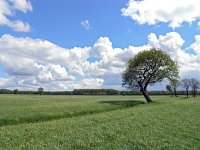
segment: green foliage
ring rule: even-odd
[[[170,79],[170,86],[174,88],[177,88],[180,84],[179,80],[177,79]]]
[[[128,61],[127,69],[125,71],[122,75],[123,83],[123,85],[127,87],[127,88],[134,89],[140,86],[137,84],[140,83],[144,86],[148,84],[152,85],[158,82],[162,82],[165,78],[169,79],[178,77],[178,71],[177,64],[171,59],[169,55],[168,55],[164,52],[158,49],[150,49],[152,50],[147,50],[140,52],[134,57]]]
[[[40,87],[38,89],[38,94],[42,95],[44,92],[44,88]]]
[[[73,91],[73,95],[119,95],[119,92],[117,90],[111,89],[76,89],[74,90]]]
[[[19,92],[18,88],[17,90],[16,88],[13,92],[14,94],[18,94]]]
[[[200,105],[200,98],[189,98],[189,100],[182,97],[174,98],[159,96],[154,97],[155,103],[148,105],[133,105],[129,107],[130,103],[134,104],[139,101],[143,101],[143,98],[139,96],[130,97],[124,96],[57,96],[41,96],[37,95],[24,97],[19,95],[10,97],[1,94],[0,103],[10,109],[5,109],[5,113],[0,113],[2,115],[10,112],[11,108],[16,109],[12,112],[18,114],[23,112],[37,116],[38,108],[42,111],[41,115],[57,113],[59,116],[66,109],[75,108],[70,110],[71,114],[72,114],[80,110],[84,111],[83,107],[88,108],[87,110],[97,109],[103,105],[101,109],[106,106],[120,107],[122,108],[112,111],[108,111],[104,109],[100,112],[91,112],[86,115],[80,115],[75,117],[49,121],[28,124],[24,123],[16,125],[0,127],[0,149],[103,149],[133,149],[144,150],[167,149],[177,149],[181,150],[190,149],[199,149],[200,145],[200,121],[199,119],[200,113],[199,109]],[[46,110],[45,106],[54,108],[51,112]],[[13,105],[9,105],[14,102],[15,99],[17,101]],[[9,98],[10,104],[5,100]],[[64,102],[65,108],[62,107]],[[18,101],[15,97],[19,97]],[[62,110],[58,113],[58,109]],[[28,106],[26,110],[23,109]]]
[[[158,82],[162,82],[164,79],[168,79],[177,78],[178,76],[178,71],[177,64],[171,59],[169,55],[159,49],[153,49],[147,50],[140,52],[134,57],[128,61],[127,67],[125,71],[123,72],[122,77],[123,86],[127,87],[128,89],[135,90],[140,90],[140,91],[145,97],[148,102],[151,102],[151,100],[146,92],[147,90],[147,86],[149,85],[153,85]]]
[[[14,93],[10,90],[6,89],[0,89],[0,94],[11,94]]]
[[[171,78],[173,79],[170,79],[170,85],[173,89],[174,94],[177,98],[177,91],[176,90],[177,88],[180,84],[179,80],[175,78]]]
[[[97,90],[93,89],[88,89],[90,92],[79,92],[83,90],[78,89],[80,90],[76,91],[78,90],[70,91],[45,91],[44,90],[43,95],[92,95],[110,95],[141,95],[141,93],[137,91],[121,91],[105,89],[97,89],[105,92],[94,92],[95,91]],[[168,95],[171,93],[161,90],[163,91],[148,91],[149,95]],[[39,93],[36,91],[18,91],[18,94],[23,95],[35,95]],[[13,91],[9,90],[0,89],[0,94],[13,94]],[[177,91],[178,95],[186,95],[186,91]],[[200,92],[198,91],[195,92],[197,93],[195,94],[200,95]],[[189,94],[193,94],[189,91],[188,90]],[[91,91],[93,91],[92,93]]]

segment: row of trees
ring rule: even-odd
[[[173,95],[177,97],[177,87],[179,87],[179,86],[185,89],[187,97],[189,97],[189,93],[190,93],[194,96],[192,97],[196,97],[198,88],[200,88],[200,83],[197,79],[191,78],[192,79],[186,78],[181,80],[174,79],[170,80],[169,86],[168,84],[166,87],[167,91],[171,93],[172,95],[173,97]],[[191,93],[190,91],[191,88]]]
[[[119,91],[112,89],[77,89],[73,90],[73,95],[119,95]]]
[[[17,89],[14,90],[0,89],[0,94],[28,94],[35,95],[33,94],[46,95],[119,95],[120,93],[120,91],[112,89],[76,89],[72,91],[44,91],[44,88],[40,87],[39,87],[37,91],[20,91]]]
[[[76,89],[72,91],[43,91],[45,90],[38,92],[40,91],[21,91],[17,89],[14,90],[0,89],[0,94],[19,94],[36,95],[123,95],[121,96],[129,95],[140,95],[142,94],[138,91],[120,91],[112,89]],[[173,89],[171,92],[164,90],[160,91],[149,91],[148,94],[151,95],[172,95],[173,93]],[[177,95],[185,95],[188,93],[185,91],[180,90],[182,91],[176,91]],[[199,95],[200,93],[200,91],[196,91],[196,95]],[[192,91],[189,91],[189,94],[192,94]]]
[[[40,95],[44,94],[44,88],[40,87],[39,86],[38,91],[20,91],[17,89],[13,90],[13,94],[40,94]],[[9,92],[8,94],[10,94]],[[12,91],[11,92],[12,94]]]

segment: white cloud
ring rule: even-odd
[[[5,85],[8,85],[9,79],[1,78],[0,79],[0,87],[3,88],[4,88]]]
[[[200,20],[197,24],[198,28],[199,31],[200,29]]]
[[[50,64],[46,65],[47,66],[35,64],[35,66],[38,70],[38,74],[37,77],[38,81],[43,82],[47,82],[61,80],[61,81],[64,80],[62,81],[69,80],[74,80],[74,76],[68,74],[68,73],[65,68],[59,65]]]
[[[0,25],[4,25],[9,27],[16,31],[21,32],[29,32],[31,28],[29,24],[27,22],[23,22],[20,20],[13,20],[7,18],[10,16],[14,16],[16,11],[16,10],[21,11],[25,13],[29,12],[27,11],[32,11],[32,6],[30,1],[28,0],[1,0],[0,3]]]
[[[180,77],[195,77],[199,75],[200,73],[200,53],[198,53],[199,52],[200,40],[199,36],[195,36],[196,40],[190,47],[190,49],[191,49],[197,52],[197,53],[197,55],[186,53],[184,49],[183,51],[181,47],[182,47],[184,43],[184,41],[180,35],[178,33],[174,32],[170,32],[163,36],[164,35],[160,35],[157,39],[157,36],[153,33],[151,33],[148,37],[150,46],[153,47],[159,48],[165,51],[177,62],[179,67]]]
[[[129,17],[135,21],[140,24],[145,24],[154,25],[160,22],[167,23],[168,23],[170,27],[175,28],[179,27],[185,22],[190,24],[200,18],[200,1],[196,0],[165,0],[167,1],[161,0],[139,0],[141,1],[135,0],[130,0],[127,6],[127,7],[122,9],[122,15],[125,16]]]
[[[54,88],[65,89],[71,89],[80,87],[84,88],[97,87],[97,88],[104,84],[105,84],[106,76],[111,76],[113,73],[113,78],[119,76],[124,67],[125,63],[127,59],[135,55],[140,48],[140,50],[143,48],[131,47],[124,50],[119,48],[113,48],[111,42],[108,37],[100,37],[94,45],[93,47],[85,47],[83,48],[75,47],[71,49],[66,49],[58,46],[48,41],[42,40],[41,39],[23,38],[24,37],[19,38],[6,34],[0,38],[0,64],[4,66],[6,73],[14,77],[14,79],[9,79],[14,83],[11,88],[15,85],[15,87],[28,88],[28,89],[33,88],[33,89],[41,85],[46,87],[44,89],[52,89],[52,84]],[[91,57],[95,57],[101,59],[93,63],[88,62],[87,59]],[[76,81],[81,78],[80,82]],[[120,87],[122,86],[118,85]]]
[[[199,50],[200,44],[200,39],[198,35],[196,37],[196,41],[189,47],[197,53],[195,54],[186,53],[182,48],[184,41],[178,33],[174,32],[170,32],[165,35],[157,35],[153,33],[149,34],[148,38],[149,42],[145,45],[139,47],[131,46],[125,49],[112,47],[112,43],[108,37],[101,37],[95,42],[93,46],[80,48],[81,47],[75,47],[71,49],[62,48],[48,41],[40,39],[35,39],[24,37],[19,38],[6,34],[0,38],[0,65],[4,66],[6,73],[11,76],[7,78],[0,78],[0,88],[13,88],[37,90],[40,85],[46,89],[44,90],[72,90],[76,88],[112,88],[121,89],[121,73],[125,68],[127,60],[131,58],[141,51],[150,49],[152,46],[166,51],[179,65],[181,77],[194,77],[200,74],[200,55]],[[94,57],[99,61],[88,62],[88,58]]]
[[[104,80],[99,78],[87,78],[89,79],[85,78],[87,79],[83,79],[80,83],[81,88],[85,89],[86,88],[100,88],[104,82]]]
[[[192,49],[200,56],[200,35],[196,35],[195,38],[195,42],[189,47]]]
[[[91,26],[89,20],[86,19],[86,20],[81,21],[80,23],[83,28],[87,30],[90,30],[91,28]]]
[[[171,32],[167,33],[167,34],[163,36],[164,35],[161,35],[157,38],[155,34],[153,33],[149,34],[148,37],[149,43],[151,47],[154,47],[159,48],[163,50],[168,52],[171,56],[175,57],[174,53],[178,50],[180,50],[185,41],[182,38],[177,32]]]
[[[23,23],[22,21],[18,20],[14,21],[13,21],[8,24],[9,27],[10,25],[11,29],[12,27],[14,31],[21,32],[29,32],[31,29],[30,25],[27,23]]]
[[[69,71],[70,72],[77,72],[80,76],[84,70],[80,69],[78,73],[76,68],[85,68],[89,63],[86,62],[89,55],[90,48],[80,48],[76,47],[72,49],[68,49],[62,48],[47,41],[39,39],[23,38],[18,38],[5,34],[7,35],[3,35],[0,39],[0,51],[1,53],[0,58],[0,63],[4,64],[8,73],[12,74],[13,71],[15,75],[16,74],[21,74],[21,70],[23,72],[29,71],[29,66],[33,72],[35,72],[33,69],[35,64],[40,64],[45,66],[49,64],[61,64],[66,67]]]
[[[13,7],[16,9],[21,11],[25,13],[28,11],[32,11],[33,7],[32,9],[32,5],[30,1],[28,0],[12,0],[13,4]]]

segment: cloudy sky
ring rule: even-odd
[[[125,67],[128,59],[132,57],[140,51],[154,47],[159,48],[167,52],[178,64],[181,78],[190,77],[198,78],[200,74],[200,0],[94,0],[0,0],[0,88],[28,90],[37,90],[41,85],[46,90],[72,90],[76,88],[110,88],[121,89],[121,74]],[[164,84],[159,84],[151,89],[164,88]]]

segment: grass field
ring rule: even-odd
[[[143,97],[137,96],[43,96],[9,95],[0,95],[0,149],[103,149],[148,149],[175,149],[179,150],[184,149],[200,149],[200,97],[194,98],[183,98],[185,97],[172,98],[168,96],[156,96],[152,97],[154,102],[150,104],[146,104]]]

